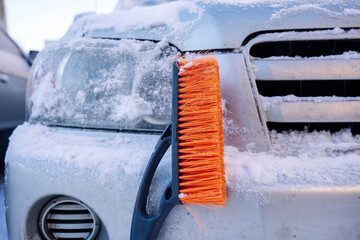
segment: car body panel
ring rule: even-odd
[[[10,145],[7,161],[7,184],[11,186],[6,188],[7,221],[9,226],[9,239],[33,239],[39,236],[37,230],[37,214],[43,205],[55,196],[64,195],[76,198],[90,206],[99,216],[102,222],[102,228],[99,239],[129,239],[132,211],[141,177],[147,160],[146,156],[150,155],[157,140],[158,135],[131,134],[50,128],[27,124],[16,129],[15,136],[21,134],[25,129],[34,135],[24,136],[24,141],[44,130],[48,136],[40,136],[39,143],[31,142],[27,146],[35,150],[24,159],[23,150],[17,148],[24,148],[24,143],[18,142]],[[281,185],[265,187],[258,185],[252,194],[243,189],[244,192],[240,192],[228,185],[227,206],[214,211],[200,207],[191,207],[202,219],[206,227],[208,239],[246,239],[287,239],[291,238],[310,239],[358,239],[360,222],[359,186],[309,186]],[[184,206],[180,205],[174,208],[165,222],[158,239],[197,239],[206,238],[206,234],[201,232],[194,218]],[[166,154],[154,178],[152,194],[154,198],[150,208],[155,208],[162,193],[170,179],[170,154]],[[81,149],[85,143],[96,150],[89,153],[89,163],[79,161],[80,156],[76,155],[76,148]],[[40,147],[45,139],[53,148],[40,154]],[[110,151],[114,158],[103,158],[93,152]],[[80,142],[66,143],[62,138],[66,137],[70,138],[78,138]],[[128,156],[144,156],[132,163]],[[57,159],[55,152],[61,152],[65,149],[69,150]],[[116,153],[126,152],[125,156]],[[52,136],[58,136],[58,141]],[[113,150],[114,144],[118,149]],[[20,191],[22,197],[18,197]],[[72,144],[73,148],[68,147]]]
[[[172,26],[170,20],[168,25],[159,24],[150,26],[141,30],[137,30],[135,25],[123,29],[116,26],[117,22],[112,23],[108,21],[108,16],[86,16],[72,27],[78,31],[82,28],[82,34],[87,37],[149,39],[161,41],[167,35],[167,40],[175,45],[184,51],[198,51],[204,49],[226,49],[238,48],[245,43],[247,37],[253,34],[264,32],[291,30],[300,30],[331,29],[335,26],[342,28],[357,28],[360,24],[360,18],[355,14],[349,14],[351,9],[358,9],[360,5],[358,1],[353,0],[351,1],[338,1],[334,2],[322,1],[313,2],[309,1],[304,1],[300,4],[295,1],[276,1],[268,3],[260,1],[256,3],[236,3],[232,4],[211,2],[207,3],[200,2],[188,3],[181,5],[177,2],[169,3],[174,5],[179,4],[177,13],[182,24],[187,27],[187,31],[178,34],[171,32],[177,29]],[[89,25],[95,22],[106,22],[105,28],[98,24],[95,27]],[[126,17],[126,12],[118,14],[119,21]],[[71,28],[66,36],[70,38],[76,33],[72,33]],[[188,21],[193,21],[193,24],[186,25]],[[139,15],[140,19],[148,17]]]

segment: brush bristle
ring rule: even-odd
[[[180,201],[185,204],[201,204],[220,206],[225,205],[226,197],[226,188],[223,158],[223,132],[221,102],[219,71],[217,61],[212,54],[204,57],[195,59],[191,61],[182,60],[179,64],[180,68],[179,75],[178,113],[179,141],[178,145],[179,161],[179,185]]]

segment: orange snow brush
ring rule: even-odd
[[[226,188],[223,158],[223,134],[219,70],[217,62],[213,55],[206,55],[190,61],[183,58],[173,68],[173,80],[172,121],[167,127],[160,138],[150,159],[142,179],[138,193],[133,214],[131,233],[131,240],[154,240],[167,216],[173,207],[178,204],[184,204],[188,209],[187,204],[218,206],[224,206],[226,201]],[[153,176],[160,161],[170,145],[172,145],[172,179],[163,195],[158,213],[154,216],[149,216],[146,211],[146,206],[149,190]]]
[[[225,205],[226,197],[223,157],[223,133],[219,71],[216,59],[212,55],[202,58],[191,61],[181,61],[180,64],[178,98],[178,144],[179,192],[182,196],[179,200],[185,204]]]

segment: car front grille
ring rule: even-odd
[[[250,75],[254,90],[260,110],[263,114],[263,120],[269,129],[283,130],[292,129],[325,130],[335,131],[344,127],[350,127],[355,134],[359,132],[360,113],[360,31],[355,29],[347,31],[336,29],[332,31],[300,32],[290,32],[278,34],[268,34],[262,35],[250,41],[246,48],[247,52],[247,63],[250,70]]]
[[[61,196],[52,200],[42,209],[39,221],[40,231],[45,239],[73,239],[71,240],[80,239],[95,239],[99,231],[100,225],[99,219],[93,210],[92,210],[83,203],[73,198]]]

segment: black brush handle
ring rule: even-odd
[[[172,140],[172,124],[170,123],[165,130],[160,138],[157,143],[154,151],[151,156],[142,179],[140,185],[134,209],[131,229],[131,233],[130,240],[155,240],[160,230],[162,225],[170,211],[175,205],[173,200],[172,187],[172,183],[170,182],[163,195],[161,201],[159,211],[155,216],[149,216],[146,211],[146,205],[150,187],[153,177],[158,166],[163,156],[171,144]]]

